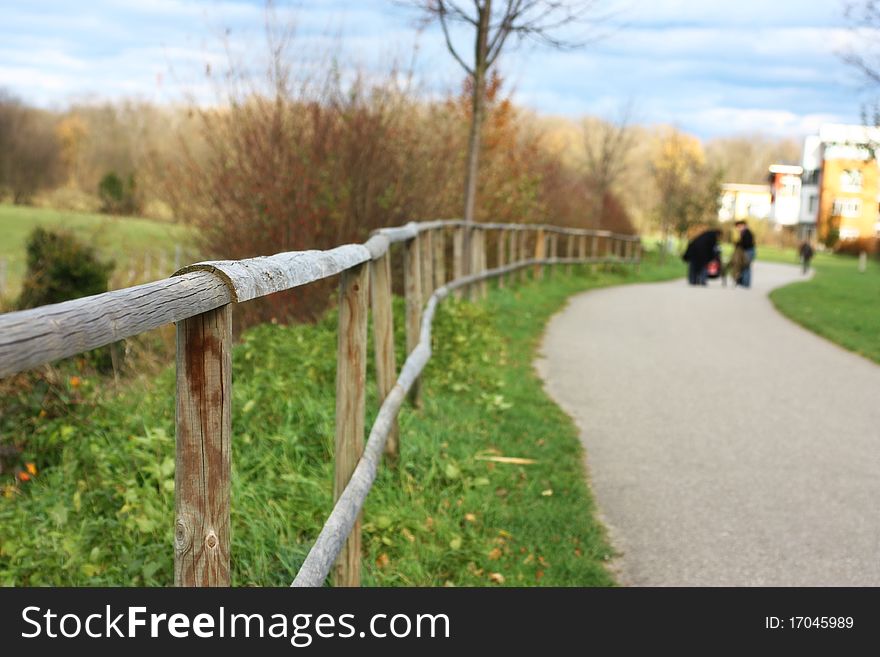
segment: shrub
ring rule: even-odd
[[[102,202],[102,212],[113,214],[134,214],[138,209],[135,177],[131,173],[125,181],[114,172],[108,172],[101,180],[98,187],[98,192]]]
[[[839,241],[839,229],[835,226],[829,227],[829,229],[823,241],[826,247],[833,249]]]
[[[880,240],[873,237],[863,237],[855,239],[838,240],[834,246],[835,253],[858,256],[862,251],[870,255],[874,255],[880,253]]]
[[[114,262],[101,262],[91,248],[81,243],[69,233],[51,231],[37,227],[30,235],[27,245],[27,274],[17,306],[22,309],[60,302],[107,291],[109,278],[114,266]]]

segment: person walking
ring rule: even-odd
[[[710,229],[700,234],[689,242],[685,252],[682,256],[683,260],[688,263],[688,281],[690,285],[697,285],[706,286],[708,277],[707,266],[712,260],[718,257],[720,231],[716,229]]]
[[[735,221],[735,227],[740,231],[740,237],[736,247],[742,249],[745,256],[745,260],[739,280],[737,282],[745,288],[751,287],[751,267],[756,255],[754,236],[748,227],[746,221],[742,220]]]
[[[808,238],[802,242],[799,249],[799,253],[803,269],[803,274],[806,275],[809,271],[811,260],[814,254],[814,250]]]

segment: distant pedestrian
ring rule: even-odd
[[[708,273],[707,268],[710,262],[718,258],[720,230],[710,229],[700,234],[689,242],[682,259],[688,263],[688,281],[690,285],[707,285]]]
[[[753,234],[748,227],[744,220],[739,220],[735,222],[735,227],[740,231],[740,237],[736,247],[742,249],[745,256],[745,260],[743,268],[739,278],[736,282],[746,288],[751,287],[751,267],[756,255],[755,243]]]
[[[804,240],[799,249],[799,253],[803,269],[803,274],[806,275],[809,271],[810,267],[810,263],[814,254],[814,250],[809,240]]]

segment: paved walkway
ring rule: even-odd
[[[615,563],[620,583],[628,585],[880,585],[880,367],[802,329],[775,311],[766,295],[769,290],[801,277],[797,267],[757,262],[752,290],[723,288],[715,281],[707,288],[689,288],[684,281],[617,287],[580,294],[550,322],[537,365],[550,395],[577,421],[587,453],[588,471],[602,517],[621,556]]]

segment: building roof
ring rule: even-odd
[[[769,171],[772,173],[799,175],[803,174],[803,167],[795,165],[778,164],[774,164],[769,167]]]

